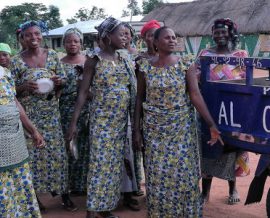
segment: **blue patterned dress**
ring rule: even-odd
[[[117,63],[103,59],[98,56],[99,60],[96,66],[96,71],[93,80],[92,89],[93,98],[91,103],[90,116],[90,157],[88,177],[88,185],[87,208],[90,211],[109,211],[115,208],[120,198],[120,192],[124,154],[124,147],[127,143],[127,137],[128,115],[130,108],[134,107],[136,87],[135,74],[128,70],[126,65],[127,61],[121,58]]]
[[[67,179],[68,175],[67,162],[67,156],[60,119],[59,103],[54,90],[49,93],[43,94],[36,93],[30,94],[27,92],[21,93],[18,97],[18,99],[25,109],[28,116],[44,137],[46,144],[45,148],[39,149],[33,146],[28,139],[27,143],[30,157],[30,166],[33,173],[33,181],[36,192],[50,192],[65,193],[67,189]],[[36,80],[42,78],[49,78],[55,75],[57,75],[64,79],[65,77],[65,73],[56,52],[52,50],[48,50],[48,56],[46,61],[45,68],[30,68],[22,59],[20,55],[14,57],[11,61],[11,72],[15,80],[16,85],[20,85],[27,80]]]
[[[153,67],[146,58],[139,61],[140,71],[144,73],[146,84],[146,100],[143,104],[143,129],[145,144],[146,185],[148,212],[148,217],[155,218],[159,218],[164,217],[168,218],[189,217],[202,217],[202,201],[199,186],[200,173],[199,160],[199,149],[196,140],[196,130],[194,110],[191,104],[187,91],[185,76],[185,72],[191,63],[190,58],[180,58],[178,64],[165,68]]]
[[[76,160],[70,156],[69,159],[69,190],[73,191],[82,192],[86,192],[87,188],[87,183],[86,185],[87,178],[89,159],[89,129],[88,125],[89,117],[89,102],[87,102],[81,112],[77,126],[77,145],[79,157],[78,160]],[[62,128],[65,135],[70,124],[71,120],[74,110],[75,103],[76,103],[78,87],[78,83],[80,79],[78,74],[74,67],[77,65],[75,64],[62,63],[67,76],[66,82],[62,90],[59,102],[60,108]]]
[[[0,166],[0,217],[12,217],[36,218],[41,217],[32,181],[32,176],[29,169],[28,158],[26,160],[14,166],[10,167],[5,167],[3,170]],[[15,85],[10,73],[6,68],[4,76],[0,76],[0,106],[7,105],[13,103],[14,105],[15,89]],[[0,125],[3,125],[1,119],[0,121]],[[0,147],[1,145],[1,136],[0,139]],[[4,68],[0,68],[0,70]]]

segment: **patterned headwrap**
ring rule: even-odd
[[[141,30],[141,36],[144,37],[147,31],[153,28],[156,28],[157,29],[161,27],[160,23],[156,20],[151,20],[146,23],[144,25]]]
[[[63,44],[65,40],[68,35],[73,34],[77,35],[79,38],[82,45],[83,41],[83,33],[77,28],[70,28],[66,30],[63,36]]]
[[[29,20],[31,21],[26,21],[26,22],[20,25],[20,28],[22,33],[29,28],[35,26],[39,28],[41,32],[46,32],[47,34],[48,30],[47,23],[43,21],[37,21]]]
[[[131,35],[132,39],[134,37],[136,32],[135,31],[135,30],[129,23],[125,22],[124,21],[123,25],[130,30]]]
[[[121,24],[122,24],[122,22],[112,17],[108,17],[110,18],[106,18],[99,26],[95,27],[97,29],[99,37],[102,38],[104,38],[107,34],[112,32],[115,28]]]
[[[0,52],[5,52],[9,54],[11,54],[11,49],[9,45],[5,43],[0,43]]]
[[[214,29],[221,28],[226,28],[230,30],[235,29],[233,30],[237,31],[237,25],[229,18],[221,18],[223,19],[218,19],[214,21],[214,23],[212,27],[212,32]]]

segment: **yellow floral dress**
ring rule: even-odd
[[[36,192],[48,192],[65,193],[67,189],[67,179],[68,175],[67,162],[67,155],[63,135],[60,117],[59,107],[59,103],[54,90],[50,92],[43,94],[36,93],[30,94],[26,92],[22,93],[18,96],[18,99],[25,109],[28,116],[44,137],[46,144],[45,148],[39,149],[35,147],[27,139],[27,143],[30,157],[30,166],[33,173],[33,181]],[[11,72],[15,80],[16,85],[20,85],[28,80],[36,80],[42,78],[49,78],[56,75],[64,79],[66,76],[56,52],[52,50],[48,50],[48,54],[45,66],[45,68],[30,68],[22,59],[20,55],[13,57],[11,61]]]
[[[28,158],[20,163],[12,166],[8,166],[4,168],[0,168],[0,217],[19,217],[30,218],[34,217],[36,218],[41,217],[32,181],[32,176],[29,169]],[[15,94],[15,89],[14,82],[9,71],[6,68],[4,72],[0,78],[0,108],[6,105],[14,104],[16,108],[14,100]],[[0,126],[5,125],[4,120],[0,119]],[[0,146],[4,146],[1,142],[1,136],[0,137]],[[18,122],[20,122],[19,119],[19,111],[18,114]],[[4,70],[0,66],[0,71]],[[1,135],[1,129],[0,134]]]
[[[148,217],[154,218],[163,217],[169,218],[184,217],[202,217],[202,201],[199,186],[200,173],[199,160],[199,149],[196,140],[196,130],[194,109],[191,105],[186,86],[185,73],[192,61],[189,57],[182,57],[175,66],[163,67],[153,67],[146,58],[139,61],[140,72],[143,72],[146,83],[146,100],[143,104],[143,129],[145,152],[146,189],[147,195]]]
[[[68,166],[69,170],[69,190],[72,191],[82,192],[86,192],[87,188],[87,178],[89,158],[89,124],[88,126],[89,118],[89,102],[87,102],[84,107],[80,114],[79,120],[77,124],[77,136],[78,160],[75,160],[73,157],[69,156],[69,162]],[[62,63],[67,76],[66,82],[61,91],[61,95],[59,100],[62,128],[65,135],[70,124],[74,109],[77,97],[79,75],[75,69],[75,64]]]
[[[90,115],[90,159],[88,177],[87,209],[91,211],[107,211],[115,209],[120,198],[120,192],[124,154],[124,147],[127,143],[128,114],[133,107],[135,102],[136,83],[134,71],[128,70],[127,61],[120,57],[117,63],[103,59],[98,56],[99,61],[97,62],[95,74],[93,78],[93,83],[91,89],[93,96],[91,104]]]

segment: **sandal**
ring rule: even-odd
[[[67,194],[63,194],[62,197],[62,204],[65,210],[66,209],[68,211],[73,211],[71,212],[78,210],[78,208],[71,200]]]
[[[240,198],[238,194],[238,192],[233,192],[233,194],[230,194],[228,198],[228,203],[229,205],[233,205],[239,203],[240,202]]]

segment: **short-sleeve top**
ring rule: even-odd
[[[16,94],[14,80],[12,79],[10,71],[6,68],[4,68],[0,66],[0,105],[6,105],[11,103],[15,101],[14,100]]]
[[[20,55],[14,56],[11,61],[11,67],[10,67],[12,75],[15,80],[16,87],[17,85],[21,85],[24,81],[31,80],[36,81],[37,79],[44,78],[49,78],[55,75],[59,76],[60,78],[65,79],[66,77],[65,70],[64,72],[63,66],[59,59],[57,54],[54,50],[50,49],[49,48],[45,66],[44,68],[32,68],[30,67],[25,63]]]
[[[223,65],[211,64],[210,67],[210,80],[214,81],[217,80],[223,80],[238,79],[245,78],[245,70],[240,67],[241,66],[227,65]],[[248,57],[248,55],[247,51],[243,50],[236,50],[229,54],[223,55],[225,54],[219,54],[209,49],[204,49],[206,50],[202,50],[198,57],[205,56],[219,56],[224,57],[222,56],[231,57],[238,57],[243,58]]]
[[[189,55],[180,57],[178,63],[172,66],[164,67],[158,67],[152,66],[148,60],[143,58],[138,63],[140,71],[144,73],[144,77],[146,82],[146,101],[143,105],[145,109],[150,110],[178,110],[183,107],[190,106],[190,102],[189,97],[187,93],[186,80],[186,72],[190,66],[194,61],[193,56]]]

